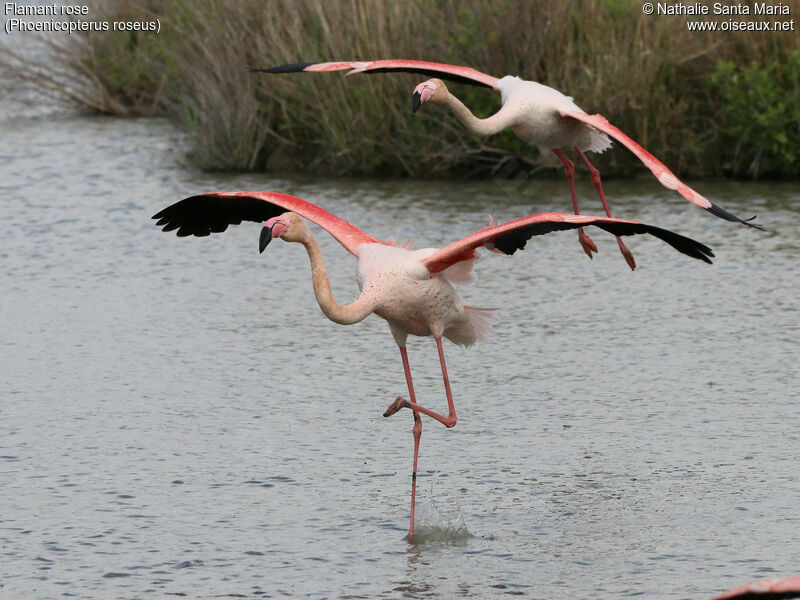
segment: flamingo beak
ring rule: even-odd
[[[264,226],[261,231],[260,235],[259,244],[259,253],[263,253],[263,252],[272,240],[272,227]]]
[[[420,92],[415,90],[412,96],[412,114],[415,114],[421,105],[422,103],[421,96]]]
[[[434,97],[436,91],[436,87],[432,79],[431,81],[427,81],[420,84],[414,89],[412,96],[412,112],[416,113],[420,106]]]

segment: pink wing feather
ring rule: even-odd
[[[661,162],[643,147],[612,124],[604,117],[598,114],[590,115],[585,112],[560,110],[561,115],[579,120],[611,136],[624,145],[648,167],[662,185],[668,189],[675,190],[687,200],[719,217],[728,220],[742,223],[760,229],[764,228],[758,225],[739,218],[712,203],[703,196],[682,182]]]
[[[756,600],[800,598],[800,575],[778,580],[766,580],[737,587],[714,597],[710,600],[728,600],[737,599],[742,600],[749,599]]]
[[[281,65],[273,67],[251,70],[259,72],[278,73],[303,72],[326,72],[350,69],[347,75],[362,73],[369,74],[387,72],[412,72],[438,76],[444,79],[475,85],[480,85],[496,89],[499,79],[468,67],[423,61],[398,59],[388,60],[328,62],[320,63],[301,63]]]
[[[311,203],[287,194],[253,191],[251,192],[214,192],[193,196],[180,201],[160,211],[153,218],[158,219],[157,226],[163,226],[163,231],[171,231],[177,229],[178,236],[205,236],[211,233],[222,232],[230,225],[240,224],[244,220],[262,222],[286,212],[293,212],[315,223],[327,231],[349,251],[355,255],[357,247],[364,243],[383,243],[359,229],[350,223]]]
[[[714,256],[710,248],[696,241],[664,229],[632,221],[603,217],[557,213],[540,213],[482,229],[437,251],[423,261],[424,266],[432,273],[440,272],[458,262],[474,258],[476,248],[483,247],[502,254],[513,254],[516,250],[524,248],[528,239],[535,235],[540,235],[560,230],[573,229],[584,226],[594,225],[615,235],[628,235],[648,233],[661,239],[679,251],[692,257],[711,263],[709,258]]]

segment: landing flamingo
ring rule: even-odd
[[[472,134],[488,136],[510,128],[524,141],[552,151],[562,163],[569,181],[574,213],[579,214],[574,181],[574,165],[560,149],[571,147],[588,169],[607,216],[612,217],[604,193],[599,172],[586,157],[585,151],[602,152],[609,148],[612,136],[635,154],[652,172],[665,187],[675,190],[687,200],[721,218],[761,229],[760,225],[739,218],[714,204],[682,182],[662,163],[635,141],[598,114],[589,115],[576,105],[573,99],[550,87],[513,76],[507,76],[499,79],[471,68],[431,62],[402,60],[387,60],[287,64],[274,67],[252,70],[269,73],[322,72],[350,69],[349,75],[357,73],[412,72],[439,76],[417,85],[412,96],[412,111],[416,112],[421,105],[427,102],[446,105]],[[441,79],[491,88],[501,92],[502,106],[497,113],[485,119],[476,118],[464,104],[450,93]],[[579,243],[590,259],[598,248],[588,235],[578,228]],[[619,248],[630,268],[635,269],[636,264],[632,254],[617,235]]]
[[[422,425],[419,413],[429,416],[449,428],[455,426],[457,418],[442,346],[442,336],[459,345],[468,346],[485,337],[490,330],[494,309],[477,308],[464,303],[450,284],[469,281],[479,246],[506,256],[524,248],[531,236],[592,225],[616,235],[652,234],[688,256],[710,263],[714,253],[703,244],[669,231],[640,223],[611,218],[553,213],[536,214],[482,229],[441,249],[431,248],[412,250],[376,239],[344,220],[311,203],[289,195],[256,191],[207,193],[186,198],[160,211],[153,217],[164,231],[177,230],[177,236],[203,236],[223,231],[231,224],[240,224],[243,220],[263,222],[259,243],[261,253],[274,238],[302,244],[309,255],[314,293],[322,312],[334,322],[346,325],[358,323],[372,313],[385,319],[400,350],[409,396],[408,400],[399,395],[383,415],[388,417],[404,408],[412,409],[414,443],[409,538],[413,537],[417,464]],[[415,397],[406,347],[408,334],[418,336],[433,336],[437,346],[448,408],[445,416],[419,404]],[[351,304],[341,305],[334,300],[321,251],[302,216],[326,230],[358,259],[357,278],[360,294]]]

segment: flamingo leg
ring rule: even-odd
[[[403,408],[408,408],[431,417],[443,424],[448,428],[455,426],[457,418],[445,362],[441,339],[437,336],[436,340],[448,404],[449,413],[446,417],[432,410],[422,406],[413,401],[410,402],[399,396],[387,409],[384,414],[385,418],[392,415]]]
[[[584,154],[578,147],[574,147],[575,151],[587,167],[590,173],[592,181],[597,190],[606,213],[608,217],[612,216],[604,194],[599,171],[592,164]],[[620,236],[616,236],[619,247],[622,254],[630,268],[633,270],[637,267],[632,253],[622,241]]]
[[[572,161],[568,159],[564,153],[557,149],[552,149],[553,153],[559,158],[564,165],[565,171],[569,181],[573,207],[574,213],[579,214],[574,181],[574,165]],[[590,259],[593,258],[592,252],[597,253],[598,249],[593,241],[588,235],[584,233],[583,228],[578,228],[578,233],[579,241],[584,251]]]
[[[415,519],[415,497],[417,473],[418,454],[422,428],[422,422],[418,412],[413,410],[414,425],[412,430],[414,439],[414,447],[411,494],[410,524],[409,529],[409,540],[413,536]],[[409,363],[407,355],[407,351],[405,347],[400,347],[401,356],[403,364],[409,395],[411,402],[416,403]]]

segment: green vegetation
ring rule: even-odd
[[[644,16],[639,0],[592,0],[552,2],[541,0],[353,0],[332,3],[321,0],[216,1],[100,0],[91,8],[94,20],[161,20],[161,32],[96,32],[58,37],[58,59],[39,66],[0,49],[0,61],[26,80],[94,111],[122,115],[167,115],[194,138],[196,164],[211,169],[306,171],[322,173],[439,176],[450,174],[488,175],[515,159],[533,166],[550,161],[508,132],[488,138],[470,136],[445,108],[430,106],[411,116],[410,91],[425,77],[407,74],[344,77],[342,73],[279,75],[253,74],[247,68],[294,62],[390,58],[423,59],[471,66],[494,75],[515,74],[550,85],[573,97],[586,112],[603,114],[680,174],[797,177],[800,160],[800,35],[796,32],[689,32],[684,17]],[[499,94],[454,83],[449,87],[480,117],[499,108]],[[619,149],[596,158],[605,173],[627,175],[642,167],[630,153]],[[791,2],[792,15],[800,14],[800,1]]]
[[[730,161],[729,170],[737,173],[746,172],[751,175],[798,174],[800,170],[800,89],[800,52],[795,51],[785,63],[774,62],[763,66],[756,61],[741,67],[728,60],[720,60],[712,80],[722,97],[721,133],[732,142],[732,151],[726,153]]]

